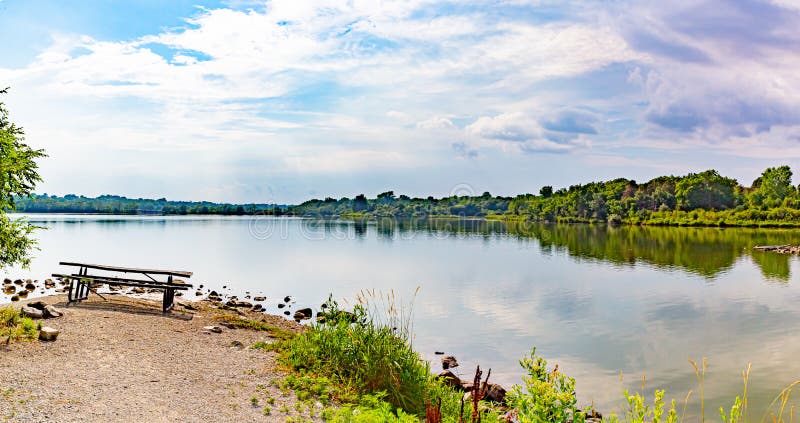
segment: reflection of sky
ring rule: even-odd
[[[94,218],[46,223],[49,229],[38,233],[42,245],[29,275],[40,278],[58,270],[57,262],[64,259],[144,267],[163,267],[195,271],[191,282],[219,290],[223,285],[234,286],[240,295],[245,291],[267,294],[272,312],[278,299],[290,293],[301,305],[319,305],[331,291],[336,297],[353,298],[363,289],[393,290],[407,301],[417,287],[422,288],[415,301],[415,347],[429,360],[437,350],[455,354],[463,365],[459,369],[465,377],[475,364],[492,368],[493,380],[507,384],[519,381],[518,359],[535,345],[544,357],[577,379],[582,402],[592,400],[606,410],[621,397],[620,370],[628,387],[636,389],[645,373],[648,389],[665,387],[679,401],[697,384],[687,358],[709,357],[707,388],[709,411],[728,404],[741,389],[740,373],[752,360],[751,409],[761,411],[777,392],[800,376],[795,359],[800,353],[798,303],[800,292],[796,283],[778,282],[746,255],[738,258],[726,272],[709,277],[667,266],[610,264],[600,259],[575,259],[566,248],[540,250],[537,240],[502,235],[392,230],[371,225],[357,228],[350,224],[317,225],[289,219],[252,221],[248,218],[151,218],[99,222]],[[797,274],[798,260],[788,259],[785,270]],[[10,277],[23,276],[23,272],[10,271]]]

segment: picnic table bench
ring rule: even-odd
[[[78,272],[69,274],[52,274],[52,276],[70,281],[68,292],[68,304],[81,301],[87,299],[91,291],[105,300],[103,296],[91,288],[93,284],[98,283],[113,286],[127,286],[154,289],[163,291],[162,309],[164,313],[170,311],[174,305],[175,290],[189,290],[193,285],[178,282],[174,277],[190,278],[193,272],[134,268],[71,262],[60,262],[58,265],[78,267]],[[141,274],[148,279],[136,279],[105,275],[89,274],[89,269],[108,272]],[[157,280],[154,276],[167,276],[166,280]]]

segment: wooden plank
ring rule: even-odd
[[[130,286],[151,288],[158,289],[170,289],[187,290],[193,287],[192,285],[186,284],[178,284],[156,283],[145,281],[140,282],[128,281],[118,281],[84,275],[77,276],[73,275],[56,274],[52,274],[53,277],[57,277],[77,280],[84,279],[92,281],[94,283],[98,283],[119,286]]]
[[[117,271],[127,273],[140,273],[144,274],[167,275],[179,276],[188,278],[192,276],[194,272],[166,270],[150,269],[145,269],[121,267],[113,266],[92,264],[72,262],[60,262],[59,265],[80,267],[111,271]]]
[[[91,275],[85,273],[81,274],[72,274],[67,276],[78,278],[84,278],[99,279],[115,281],[120,282],[133,282],[153,284],[184,286],[192,287],[192,284],[183,283],[179,283],[163,281],[159,281],[152,279],[146,280],[142,279],[124,278],[116,277],[100,275]]]

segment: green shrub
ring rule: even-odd
[[[523,423],[564,423],[568,422],[581,423],[585,421],[585,413],[579,411],[576,405],[577,401],[575,393],[575,379],[558,372],[557,366],[553,371],[547,371],[547,361],[542,357],[537,355],[534,347],[530,355],[520,360],[520,365],[528,373],[523,378],[524,386],[514,385],[506,397],[509,406],[516,409],[519,421]]]
[[[33,340],[38,338],[38,334],[41,324],[21,315],[19,311],[11,307],[4,307],[0,309],[0,340],[11,342],[21,340]]]

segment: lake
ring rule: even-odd
[[[800,302],[799,263],[796,257],[752,251],[753,245],[800,244],[800,231],[769,229],[622,227],[440,220],[363,223],[263,217],[172,217],[33,215],[29,219],[47,229],[36,232],[41,244],[30,271],[6,270],[7,277],[41,279],[59,270],[60,259],[137,267],[166,268],[196,272],[189,282],[243,297],[245,292],[267,295],[267,309],[278,314],[277,304],[288,294],[296,301],[292,309],[308,305],[316,308],[328,297],[354,299],[362,290],[393,291],[407,303],[413,299],[414,346],[439,369],[434,351],[444,351],[459,358],[461,377],[470,377],[476,364],[492,369],[492,380],[507,385],[519,382],[518,359],[534,348],[562,371],[576,378],[581,405],[593,400],[602,412],[619,408],[623,388],[640,389],[643,374],[648,392],[662,388],[681,406],[688,390],[694,390],[692,402],[699,397],[695,375],[687,359],[709,357],[706,384],[707,416],[715,418],[720,404],[728,408],[741,389],[741,372],[752,362],[749,388],[751,409],[757,418],[776,394],[800,376]]]

